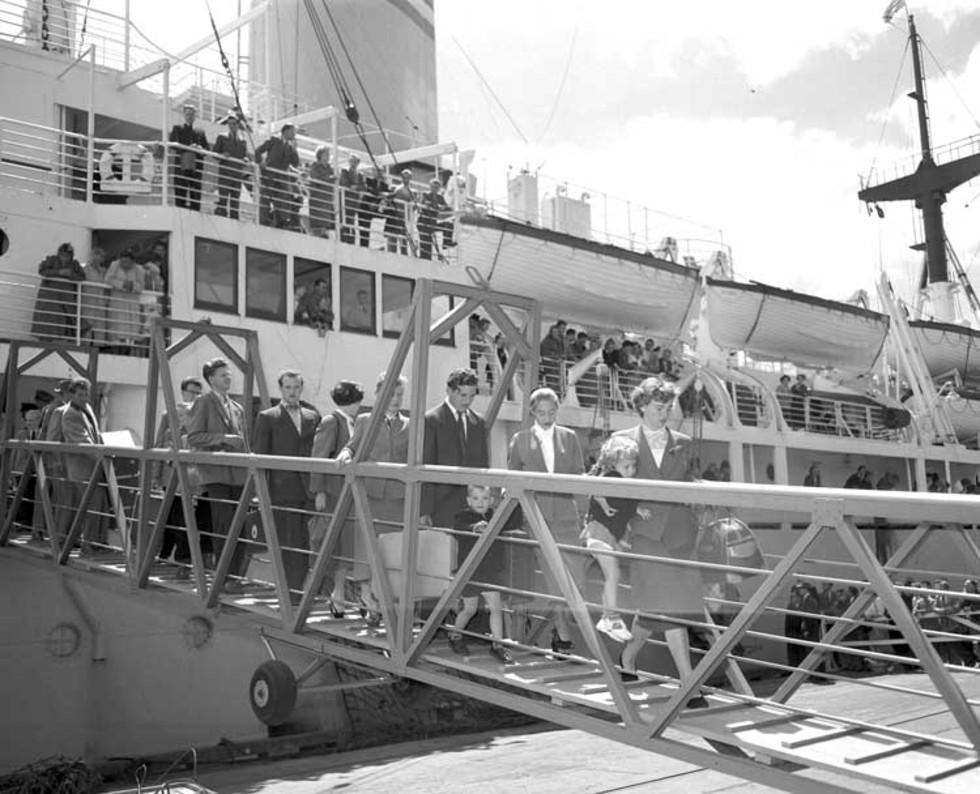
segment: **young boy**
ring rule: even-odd
[[[479,586],[468,582],[463,592],[463,608],[457,615],[453,629],[449,636],[449,643],[454,653],[467,656],[469,649],[461,633],[477,611],[481,594],[488,609],[492,642],[490,653],[504,664],[513,664],[514,660],[508,650],[500,642],[503,638],[503,611],[500,591],[492,590],[480,590]],[[493,514],[490,487],[472,485],[467,487],[467,508],[457,513],[454,520],[454,529],[460,532],[456,535],[457,543],[456,570],[460,568],[475,545],[479,534],[485,531]],[[472,577],[472,581],[487,584],[495,584],[501,581],[505,564],[503,544],[493,542]]]

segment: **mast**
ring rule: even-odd
[[[942,208],[950,191],[980,174],[980,153],[937,165],[932,154],[928,111],[921,55],[921,40],[917,33],[913,16],[909,14],[909,39],[912,51],[914,90],[907,95],[916,102],[920,141],[921,161],[913,174],[860,190],[858,194],[860,200],[870,203],[894,201],[914,201],[922,216],[925,241],[910,247],[925,252],[924,280],[931,299],[936,319],[954,323],[956,311],[953,297],[956,285],[950,278]]]

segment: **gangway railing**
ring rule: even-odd
[[[970,526],[976,519],[976,497],[707,483],[679,483],[383,463],[354,463],[269,456],[63,445],[7,440],[1,451],[18,457],[16,486],[1,526],[0,541],[20,553],[53,557],[61,564],[125,576],[139,589],[178,591],[212,606],[223,603],[278,626],[273,635],[321,654],[446,688],[593,733],[793,791],[826,790],[804,776],[762,762],[773,757],[850,776],[875,781],[913,791],[972,791],[980,771],[975,668],[947,658],[936,649],[970,637],[919,623],[903,600],[916,588],[895,583],[931,544],[960,545],[964,577],[980,563],[980,554]],[[617,662],[617,646],[595,630],[595,617],[610,608],[596,596],[602,582],[576,574],[577,560],[595,555],[581,546],[556,541],[542,508],[548,499],[600,494],[658,505],[709,505],[733,512],[748,508],[811,514],[811,521],[770,569],[662,546],[606,552],[634,577],[615,610],[628,619],[636,615],[705,640],[679,675],[663,651],[670,643],[656,635],[645,645],[637,673]],[[371,482],[488,486],[503,494],[493,518],[454,572],[452,547],[462,531],[373,518],[378,504],[367,488]],[[172,520],[180,471],[217,462],[245,473],[246,483],[227,534]],[[502,594],[514,627],[500,642],[515,660],[512,666],[474,652],[461,657],[446,645],[443,632],[455,630],[447,615],[467,585]],[[82,452],[106,466],[159,463],[169,466],[164,490],[141,503],[139,483],[101,483],[98,465],[71,505],[72,522],[58,528],[57,479],[46,473],[49,458]],[[331,514],[281,505],[267,483],[270,473],[290,471],[331,476],[339,489]],[[653,570],[672,580],[691,574],[706,587],[708,610],[686,611],[666,603],[630,603],[641,573]],[[789,585],[824,581],[855,590],[847,608],[835,616],[785,604]],[[880,563],[854,517],[862,514],[915,523],[886,563]],[[820,667],[832,654],[921,670],[924,678],[882,674],[857,680]],[[847,703],[875,704],[887,716],[877,721],[860,719],[803,684],[812,676],[854,689]],[[523,624],[546,626],[558,610],[570,611],[577,648],[558,656]],[[280,538],[280,524],[288,511],[297,511],[324,529],[313,547],[290,547]],[[338,601],[329,573],[360,567],[375,585],[363,619],[349,582]],[[514,578],[486,580],[481,564],[495,545],[505,549]],[[190,560],[160,560],[158,544],[166,533],[185,537]],[[949,718],[940,728],[908,717],[917,702],[941,704]],[[787,615],[826,622],[825,634],[787,636],[783,630]],[[771,696],[747,681],[753,668],[789,673]],[[231,559],[240,545],[266,559],[243,574],[230,570]],[[856,645],[857,631],[886,627],[892,647]],[[39,524],[21,516],[33,467]],[[825,566],[808,558],[816,544],[836,546],[840,558]],[[206,537],[224,544],[211,562],[200,549]],[[99,514],[89,510],[100,487],[110,496]],[[86,523],[102,516],[112,524],[101,536]],[[306,561],[301,585],[293,574],[298,556]],[[957,598],[976,606],[980,596],[959,592]],[[697,740],[706,738],[722,750],[706,750]],[[469,642],[486,637],[460,629]],[[519,506],[524,520],[507,520]],[[700,697],[704,709],[685,705]]]

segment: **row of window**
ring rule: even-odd
[[[239,288],[238,245],[196,236],[194,308],[239,315]],[[245,316],[287,323],[287,263],[285,254],[245,247]],[[339,270],[339,331],[377,336],[377,280],[373,271],[341,266]],[[381,273],[381,330],[384,337],[398,337],[404,328],[414,290],[414,279]],[[293,265],[293,311],[305,295],[314,289],[317,282],[323,281],[326,285],[325,304],[330,307],[329,320],[323,324],[330,329],[338,327],[333,318],[333,269],[331,264],[294,256]],[[439,316],[452,308],[452,299],[442,296],[433,303],[433,316]],[[454,346],[454,334],[451,330],[437,343]]]

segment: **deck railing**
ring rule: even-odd
[[[102,281],[77,281],[4,271],[0,271],[0,336],[9,339],[67,343],[75,345],[94,345],[133,355],[148,355],[149,328],[153,318],[167,314],[166,297],[162,292],[145,289],[130,291],[116,288]]]
[[[936,588],[895,584],[925,564],[917,553],[931,542],[960,544],[965,553],[945,557],[946,571],[965,578],[980,564],[980,553],[969,527],[978,515],[976,497],[707,483],[683,483],[374,463],[353,463],[268,456],[78,446],[8,441],[0,449],[13,470],[0,540],[23,552],[128,578],[136,587],[194,593],[208,606],[228,605],[280,624],[285,635],[307,636],[322,653],[536,712],[542,693],[577,704],[577,726],[635,744],[648,736],[653,750],[666,727],[698,735],[698,712],[685,707],[690,698],[705,697],[705,717],[717,709],[770,727],[795,721],[811,722],[807,744],[849,735],[901,754],[908,744],[936,754],[925,759],[947,775],[974,768],[980,741],[972,661],[949,650],[956,642],[968,649],[976,627],[967,616],[958,629],[915,618],[904,597],[951,594]],[[634,499],[653,505],[675,504],[702,516],[702,534],[711,516],[746,509],[811,514],[811,521],[766,568],[746,557],[712,557],[700,536],[681,543],[646,542],[614,551],[588,550],[558,534],[545,514],[545,501],[591,494]],[[512,627],[498,640],[525,663],[552,651],[540,647],[540,630],[560,610],[567,610],[579,644],[568,654],[580,675],[521,683],[526,673],[506,679],[510,693],[457,682],[458,670],[477,682],[493,676],[470,657],[452,657],[437,635],[467,583],[501,594]],[[406,505],[417,505],[418,485],[485,485],[503,492],[497,511],[469,554],[455,565],[454,543],[468,534],[449,526],[422,527],[409,506],[395,516],[375,513],[378,481],[406,488]],[[596,614],[642,615],[703,641],[679,672],[662,670],[643,654],[634,684],[623,683],[616,647],[594,629]],[[904,704],[932,703],[950,716],[941,734],[857,718],[847,704],[836,710],[829,699],[816,709],[801,705],[795,697],[807,678],[842,681]],[[218,463],[241,471],[245,481],[240,499],[211,501],[210,530],[205,526],[188,486],[192,467]],[[287,472],[327,475],[337,486],[326,513],[280,504],[269,478]],[[620,589],[617,604],[600,603],[600,583],[580,572],[580,561],[596,555],[610,557],[631,573],[632,588]],[[641,600],[639,582],[653,572],[678,586],[699,588],[698,609]],[[855,517],[863,514],[917,527],[898,534],[886,560],[878,560]],[[833,611],[789,598],[791,585],[820,585],[850,592]],[[117,467],[138,468],[142,464],[165,463],[162,492],[151,492],[149,479],[126,481],[114,475]],[[363,630],[351,633],[359,597],[346,577],[373,582]],[[58,470],[60,454],[90,459],[88,479],[68,482]],[[485,580],[481,563],[496,545],[506,552],[501,577]],[[786,675],[778,687],[757,690],[747,679],[750,668]],[[739,727],[723,741],[762,752],[765,739]],[[315,533],[315,543],[285,533],[290,514]],[[839,550],[836,559],[818,561],[809,555],[817,541]],[[173,560],[157,558],[164,538],[185,550]],[[652,636],[643,647],[664,650],[681,640]],[[842,659],[858,660],[865,678],[851,680]],[[578,688],[582,678],[606,694],[597,701]],[[887,673],[897,665],[926,674],[910,679]],[[233,561],[254,554],[266,561],[245,570]],[[798,744],[776,744],[777,756],[787,757]],[[980,595],[956,593],[961,602],[980,603]],[[175,499],[183,503],[183,516],[172,511]],[[524,519],[508,521],[518,506]],[[463,637],[485,636],[463,628]]]

